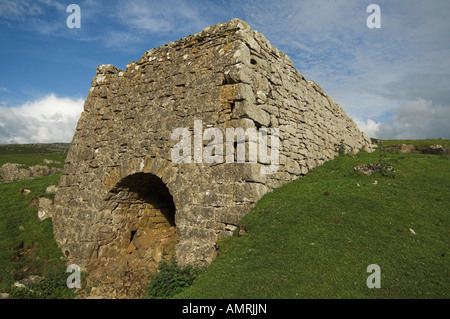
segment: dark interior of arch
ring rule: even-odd
[[[132,198],[144,202],[153,204],[157,208],[161,208],[161,211],[171,226],[175,226],[175,206],[171,195],[166,186],[161,179],[154,175],[149,173],[136,173],[121,180],[110,193],[119,194],[124,192],[128,195],[133,194]]]
[[[113,223],[112,228],[114,239],[106,245],[110,248],[103,250],[111,252],[101,257],[108,261],[109,267],[115,268],[115,276],[120,277],[120,282],[128,282],[133,284],[127,285],[137,293],[142,290],[148,277],[148,272],[156,271],[160,261],[164,258],[169,259],[174,255],[177,242],[177,234],[175,224],[176,209],[171,195],[165,184],[157,176],[147,173],[137,173],[124,178],[111,190],[107,200],[107,206],[111,210]]]

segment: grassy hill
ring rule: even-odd
[[[317,168],[305,176],[266,195],[257,204],[240,222],[246,234],[223,239],[219,243],[219,255],[206,272],[188,289],[175,298],[448,298],[450,293],[449,260],[450,239],[448,231],[450,224],[450,164],[448,156],[376,152],[370,154],[362,152],[355,156],[342,156]],[[379,163],[380,157],[383,162],[391,164],[395,170],[394,175],[377,173],[370,177],[354,171],[353,167],[360,164]],[[381,272],[381,288],[368,289],[367,284],[367,267],[372,264],[379,265]],[[449,145],[448,140],[439,142]]]
[[[448,232],[450,221],[450,162],[448,156],[386,152],[377,151],[371,154],[363,152],[353,156],[349,155],[341,156],[315,169],[303,177],[264,196],[240,222],[241,234],[219,240],[219,256],[191,287],[174,297],[179,298],[413,298],[448,298],[450,290],[449,267],[450,242]],[[32,275],[46,276],[40,297],[52,298],[72,298],[73,292],[64,287],[67,276],[61,252],[54,241],[51,219],[38,222],[35,198],[45,195],[45,186],[58,183],[59,174],[38,179],[0,184],[0,292],[10,292],[14,298],[25,298],[11,287],[14,282]],[[354,171],[353,166],[378,162],[393,165],[396,173],[376,173],[370,176]],[[378,264],[381,270],[381,288],[368,289],[366,282],[369,275],[366,268],[371,264]],[[9,147],[9,153],[3,152],[0,145],[0,161],[23,163],[19,159],[31,162],[26,152]],[[413,143],[450,146],[450,140],[409,141]],[[38,160],[49,158],[46,154],[31,148],[29,154],[40,154]],[[25,196],[20,192],[25,186],[32,192]],[[394,145],[396,141],[385,141],[383,145]],[[64,158],[64,151],[57,155]]]
[[[66,287],[66,280],[69,274],[65,272],[66,268],[61,251],[57,246],[54,238],[51,219],[47,219],[41,222],[37,219],[37,201],[40,196],[52,196],[45,193],[47,185],[57,184],[61,174],[56,174],[51,176],[30,180],[0,183],[0,292],[10,294],[12,298],[70,298],[74,296],[73,292]],[[67,144],[29,144],[27,145],[0,145],[0,165],[9,162],[24,164],[28,166],[42,164],[43,159],[50,159],[61,163],[46,164],[52,166],[62,167],[67,153]],[[15,283],[33,276],[45,277],[34,284],[31,291],[12,287]],[[20,191],[25,188],[32,191],[26,196]]]
[[[34,165],[43,165],[59,167],[63,167],[65,158],[70,144],[66,143],[54,143],[50,144],[0,144],[0,166],[6,163],[16,163],[23,164],[27,167]],[[59,163],[47,164],[42,163],[44,159],[53,160]]]

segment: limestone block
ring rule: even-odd
[[[38,218],[41,222],[42,221],[48,218],[52,217],[53,213],[53,200],[52,200],[48,198],[42,197],[40,198],[39,199]]]

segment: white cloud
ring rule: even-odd
[[[0,23],[18,22],[14,26],[49,36],[72,37],[87,46],[93,44],[116,51],[142,52],[152,47],[201,30],[206,26],[236,17],[244,19],[261,32],[275,45],[290,56],[301,73],[319,84],[357,123],[370,136],[387,138],[424,138],[432,136],[449,137],[448,126],[442,119],[447,119],[450,94],[448,88],[450,46],[446,40],[450,37],[450,25],[448,21],[450,2],[445,0],[422,1],[418,0],[398,1],[380,0],[376,2],[381,8],[382,29],[370,29],[365,25],[368,15],[366,11],[367,3],[356,0],[283,0],[275,1],[269,0],[247,1],[237,0],[210,2],[179,0],[168,1],[120,0],[112,3],[107,1],[82,0],[78,2],[82,10],[82,29],[67,33],[65,5],[55,0],[24,0],[20,2],[9,0],[0,0]],[[0,102],[0,111],[12,115],[2,98]],[[6,123],[0,130],[0,135],[12,137],[5,132]],[[25,125],[23,120],[16,125],[21,128]],[[8,125],[8,132],[18,132]],[[0,87],[0,92],[5,93],[9,92]],[[96,52],[87,48],[85,52]],[[0,122],[5,122],[2,115]]]
[[[203,19],[198,10],[198,4],[196,5],[183,0],[177,0],[164,2],[158,1],[158,2],[138,0],[129,0],[125,2],[119,2],[116,7],[116,16],[121,24],[131,28],[133,30],[146,33],[165,33],[172,32],[175,28],[190,29],[200,26]]]
[[[391,123],[385,122],[376,122],[370,119],[365,121],[359,119],[355,120],[360,129],[370,136],[385,139],[413,139],[436,138],[450,138],[450,107],[440,105],[434,106],[431,100],[427,100],[420,98],[415,100],[404,103],[391,117]]]
[[[40,99],[25,103],[19,106],[12,107],[0,106],[0,143],[40,143],[63,142],[71,142],[76,126],[78,120],[83,109],[84,99],[81,98],[75,99],[64,97],[58,97],[53,94],[50,94]]]
[[[60,33],[60,31],[65,29],[65,24],[62,23],[66,16],[65,10],[66,6],[54,0],[41,0],[37,1],[27,0],[18,1],[12,0],[3,0],[0,4],[0,17],[3,17],[1,22],[11,26],[8,21],[16,21],[20,22],[13,27],[16,28],[17,26],[21,29],[38,33],[44,35],[56,35]],[[48,8],[55,15],[49,15]]]
[[[66,12],[67,7],[69,3],[65,4],[62,4],[60,1],[56,0],[40,0],[38,1],[50,7],[52,7],[62,12]]]
[[[361,131],[365,133],[367,136],[371,137],[375,137],[377,136],[380,125],[380,123],[377,123],[371,119],[364,120],[356,118],[354,120],[357,125]]]
[[[450,26],[447,13],[450,8],[450,1],[393,1],[380,0],[376,2],[381,8],[382,29],[369,29],[366,25],[368,3],[355,0],[309,0],[301,1],[281,0],[276,2],[270,1],[258,1],[258,6],[244,2],[243,7],[249,18],[249,23],[263,33],[272,43],[291,57],[297,68],[307,79],[311,79],[318,83],[358,124],[370,136],[388,138],[408,138],[449,137],[449,127],[441,118],[450,119],[447,114],[449,97],[448,80],[450,73],[450,65],[447,61],[450,54],[450,48],[445,40],[450,37]]]
[[[43,11],[40,6],[34,3],[27,1],[3,0],[0,6],[0,17],[5,19],[20,20],[24,20],[25,18],[30,16],[41,15]]]

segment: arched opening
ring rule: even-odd
[[[111,191],[107,199],[108,205],[111,209],[113,221],[114,241],[110,246],[114,252],[110,256],[109,265],[113,264],[116,271],[115,273],[117,277],[116,286],[125,287],[129,296],[142,294],[147,285],[149,272],[154,272],[162,258],[171,258],[175,251],[175,246],[177,242],[177,237],[175,223],[175,207],[172,196],[164,183],[157,176],[147,173],[137,173],[121,179]]]

